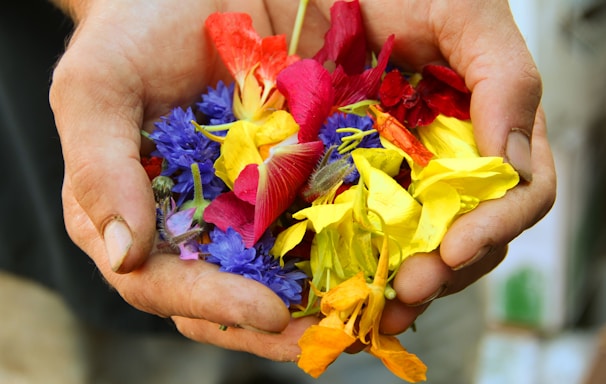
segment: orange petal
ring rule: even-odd
[[[393,373],[401,379],[411,382],[418,382],[426,380],[426,375],[427,367],[416,355],[409,353],[406,349],[402,347],[398,339],[392,336],[379,335],[379,340],[374,340],[369,351],[373,355],[381,359],[384,365]]]
[[[396,119],[390,115],[382,111],[376,107],[371,106],[370,108],[376,119],[375,128],[379,133],[384,138],[401,149],[412,158],[414,162],[425,167],[434,156],[409,130]]]
[[[363,272],[359,272],[359,273],[329,290],[323,297],[321,303],[322,312],[326,315],[333,310],[346,312],[351,310],[361,301],[365,301],[370,292],[370,289],[365,281]]]
[[[208,31],[211,38],[214,42],[218,52],[230,72],[241,88],[243,86],[246,75],[253,67],[259,63],[261,56],[261,38],[254,29],[250,15],[243,13],[214,13],[207,18],[205,26]]]
[[[261,46],[261,52],[260,65],[257,72],[263,83],[267,86],[273,87],[277,76],[280,71],[293,62],[298,60],[298,56],[289,56],[285,35],[278,35],[276,36],[269,36],[262,39]]]
[[[344,350],[355,342],[356,338],[348,334],[341,329],[325,327],[320,325],[313,325],[306,330],[299,340],[298,344],[302,351],[297,365],[304,371],[313,377],[318,378],[326,369]]]

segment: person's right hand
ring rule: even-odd
[[[66,227],[73,241],[90,256],[106,279],[128,303],[141,310],[174,320],[179,331],[189,338],[231,349],[246,351],[275,360],[295,360],[298,353],[297,340],[312,319],[291,321],[289,312],[279,297],[261,284],[237,275],[218,272],[216,266],[203,262],[184,262],[174,255],[150,254],[155,237],[155,205],[149,180],[140,162],[142,141],[140,131],[153,129],[153,123],[173,108],[193,103],[207,87],[226,77],[225,69],[203,29],[205,18],[214,11],[237,11],[252,14],[259,34],[268,35],[273,32],[262,1],[213,2],[194,0],[142,0],[136,1],[106,2],[102,1],[78,2],[72,13],[78,26],[54,73],[50,99],[61,141],[65,163],[63,198]],[[219,324],[231,326],[226,331],[220,330]]]

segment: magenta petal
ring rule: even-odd
[[[384,44],[378,57],[377,64],[374,68],[370,68],[360,74],[349,76],[342,67],[337,67],[332,76],[332,83],[335,90],[334,103],[335,106],[343,106],[351,104],[367,99],[374,99],[378,98],[381,80],[393,49],[395,37],[394,35],[390,35]]]
[[[318,61],[306,59],[294,63],[281,71],[277,78],[277,88],[285,96],[291,113],[300,127],[298,139],[301,143],[318,140],[317,135],[324,121],[330,113],[333,103],[333,91],[329,72]]]
[[[314,59],[323,64],[326,60],[331,60],[338,66],[342,66],[345,72],[349,75],[362,73],[366,62],[366,39],[359,2],[356,0],[351,2],[339,1],[334,3],[330,10],[331,16],[331,24],[330,28],[325,35],[325,43],[321,50],[314,55]]]
[[[297,196],[300,189],[305,184],[318,162],[324,150],[324,144],[320,141],[276,147],[269,161],[259,166],[259,184],[255,209],[254,230],[254,241],[250,244],[245,238],[245,244],[250,247],[262,236],[265,231],[293,202]]]
[[[214,224],[225,233],[230,226],[242,236],[243,240],[246,244],[252,244],[256,241],[253,237],[254,231],[254,225],[255,209],[254,205],[248,203],[238,198],[234,192],[227,192],[218,196],[208,205],[204,211],[203,218],[205,222]]]
[[[238,198],[247,202],[251,204],[255,204],[257,195],[258,184],[259,180],[259,172],[257,164],[249,164],[241,171],[234,183],[234,192]]]

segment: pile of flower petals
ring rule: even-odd
[[[233,78],[233,84],[219,83],[202,95],[202,101],[189,109],[178,108],[161,120],[150,135],[157,149],[144,163],[152,181],[158,206],[159,249],[179,254],[184,259],[199,259],[219,265],[222,271],[240,274],[269,286],[292,309],[294,317],[319,315],[319,323],[310,327],[301,337],[299,367],[316,378],[349,346],[360,341],[398,377],[413,382],[425,380],[426,365],[402,347],[397,338],[379,334],[379,324],[386,301],[395,298],[389,282],[405,258],[415,253],[435,250],[453,221],[486,200],[500,198],[520,180],[513,168],[498,157],[480,157],[475,144],[469,113],[470,93],[462,79],[448,67],[427,65],[419,75],[388,68],[395,36],[389,36],[370,67],[359,1],[336,1],[331,10],[331,26],[325,36],[325,46],[311,59],[288,54],[285,36],[260,37],[253,28],[251,17],[240,13],[215,13],[206,20],[206,29]]]

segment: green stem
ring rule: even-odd
[[[300,0],[296,18],[292,36],[289,48],[289,55],[293,55],[296,54],[301,33],[304,19],[309,0]]]

